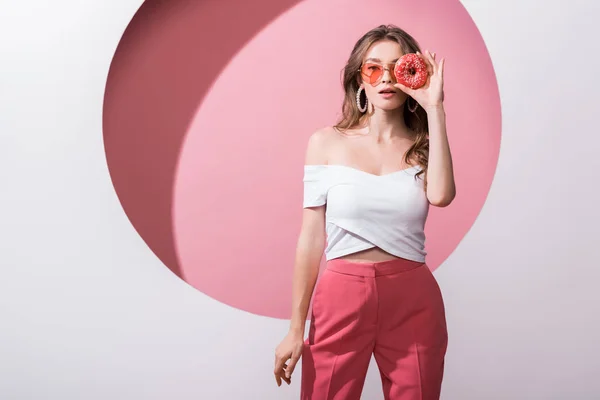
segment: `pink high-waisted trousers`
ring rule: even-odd
[[[351,261],[340,259],[329,260],[314,291],[311,321],[301,360],[302,366],[301,400],[360,400],[370,359],[374,355],[381,376],[385,400],[439,400],[447,345],[447,332],[444,305],[440,289],[427,264],[404,259],[376,262]]]

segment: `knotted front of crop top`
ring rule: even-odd
[[[424,249],[425,239],[424,228],[429,208],[421,177],[415,178],[415,174],[420,170],[419,165],[383,175],[375,175],[352,167],[340,165],[304,165],[304,197],[303,204],[305,208],[326,205],[326,222],[327,244],[325,252],[327,260],[377,247],[395,256],[424,263],[426,254]]]

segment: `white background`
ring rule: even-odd
[[[286,332],[289,322],[252,315],[220,304],[187,285],[162,265],[137,234],[123,212],[110,181],[103,148],[101,126],[103,93],[110,62],[122,34],[142,0],[0,0],[0,185],[0,267],[0,399],[227,399],[295,399],[299,393],[299,371],[291,387],[277,388],[272,375],[273,349]],[[600,290],[600,177],[598,113],[600,83],[598,41],[599,2],[592,0],[462,0],[485,38],[496,70],[502,100],[503,132],[499,167],[486,206],[460,246],[435,273],[445,296],[451,336],[442,398],[452,400],[533,399],[600,400]],[[372,363],[363,398],[382,399],[378,374]]]

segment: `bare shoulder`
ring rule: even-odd
[[[310,165],[322,165],[327,164],[330,152],[339,135],[334,127],[325,127],[315,131],[310,135],[307,146],[305,164]]]

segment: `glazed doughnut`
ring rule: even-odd
[[[408,53],[401,57],[396,63],[394,70],[394,74],[398,83],[402,84],[412,89],[416,89],[422,87],[427,82],[428,74],[427,65],[423,58],[415,53]]]

